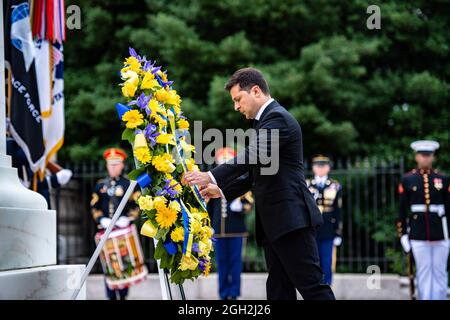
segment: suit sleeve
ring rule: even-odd
[[[407,228],[406,224],[408,215],[408,196],[406,192],[405,179],[403,178],[399,185],[398,189],[399,197],[399,214],[397,222],[396,222],[398,238],[405,234],[407,233]]]
[[[229,185],[231,181],[255,168],[260,168],[269,166],[272,159],[272,151],[277,154],[284,145],[288,143],[290,138],[289,129],[286,122],[281,113],[273,112],[266,116],[263,120],[259,128],[251,138],[248,146],[234,158],[227,162],[211,170],[211,172],[217,182],[218,185],[222,190]]]
[[[239,197],[250,191],[250,190],[252,186],[252,176],[251,172],[249,172],[230,182],[225,186],[223,187],[222,191],[224,195],[226,200],[230,202]]]

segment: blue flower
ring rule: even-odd
[[[150,142],[151,146],[154,146],[156,143],[156,139],[160,134],[161,133],[157,132],[156,133],[157,129],[156,125],[152,124],[148,124],[144,130],[144,135]]]
[[[175,198],[178,193],[177,191],[173,189],[174,187],[178,185],[178,183],[171,185],[171,181],[172,183],[173,179],[165,179],[167,178],[163,179],[166,183],[163,189],[158,192],[157,195],[160,196],[165,195],[169,195],[171,199],[172,198]]]

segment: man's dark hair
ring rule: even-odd
[[[238,84],[242,90],[248,91],[255,85],[259,86],[262,92],[267,95],[269,94],[269,87],[267,82],[264,78],[261,72],[255,68],[247,67],[248,68],[243,68],[236,71],[229,79],[225,86],[225,90],[230,91],[232,87]]]

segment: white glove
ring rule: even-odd
[[[67,169],[62,169],[56,173],[57,180],[60,185],[64,185],[68,183],[70,180],[73,174],[71,170]]]
[[[342,243],[342,237],[336,236],[333,240],[333,245],[339,247]]]
[[[107,229],[112,220],[109,218],[103,217],[105,218],[101,218],[100,221],[101,226],[105,229]]]
[[[402,244],[403,249],[405,252],[406,253],[410,252],[411,248],[411,246],[409,240],[409,236],[406,234],[405,234],[401,236],[400,240],[401,246]]]
[[[122,216],[116,221],[115,225],[120,228],[124,228],[128,226],[130,223],[130,222],[129,218],[125,217],[126,216]]]
[[[239,212],[243,210],[243,206],[242,203],[239,198],[234,200],[233,200],[230,205],[230,208],[232,211]]]

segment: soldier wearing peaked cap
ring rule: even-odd
[[[316,240],[318,248],[321,267],[325,275],[325,282],[330,285],[332,281],[333,264],[335,264],[336,254],[336,247],[342,244],[340,216],[341,216],[342,199],[341,195],[342,189],[339,182],[329,177],[329,173],[331,169],[331,159],[325,155],[315,155],[312,160],[312,167],[314,174],[314,178],[307,181],[308,187],[315,199],[323,218],[324,222],[316,231]]]
[[[111,219],[121,200],[129,186],[130,182],[123,174],[124,165],[124,161],[127,157],[126,152],[118,148],[110,148],[104,151],[103,156],[106,162],[108,176],[98,181],[95,187],[90,204],[92,216],[100,230],[105,229],[109,226]],[[132,196],[123,211],[121,217],[116,221],[115,228],[124,228],[130,225],[130,222],[138,217],[139,211],[135,201],[136,201],[140,194],[137,190]],[[128,293],[128,289],[112,290],[106,284],[107,295],[110,300],[125,299]]]
[[[445,176],[432,168],[435,150],[439,149],[439,144],[434,141],[421,140],[412,143],[411,147],[416,153],[415,159],[417,163],[417,168],[404,175],[399,186],[400,203],[399,218],[397,222],[397,229],[404,252],[412,251],[416,265],[418,296],[420,300],[446,300],[448,283],[447,264],[449,252],[448,236],[450,209],[450,194],[449,179]]]

